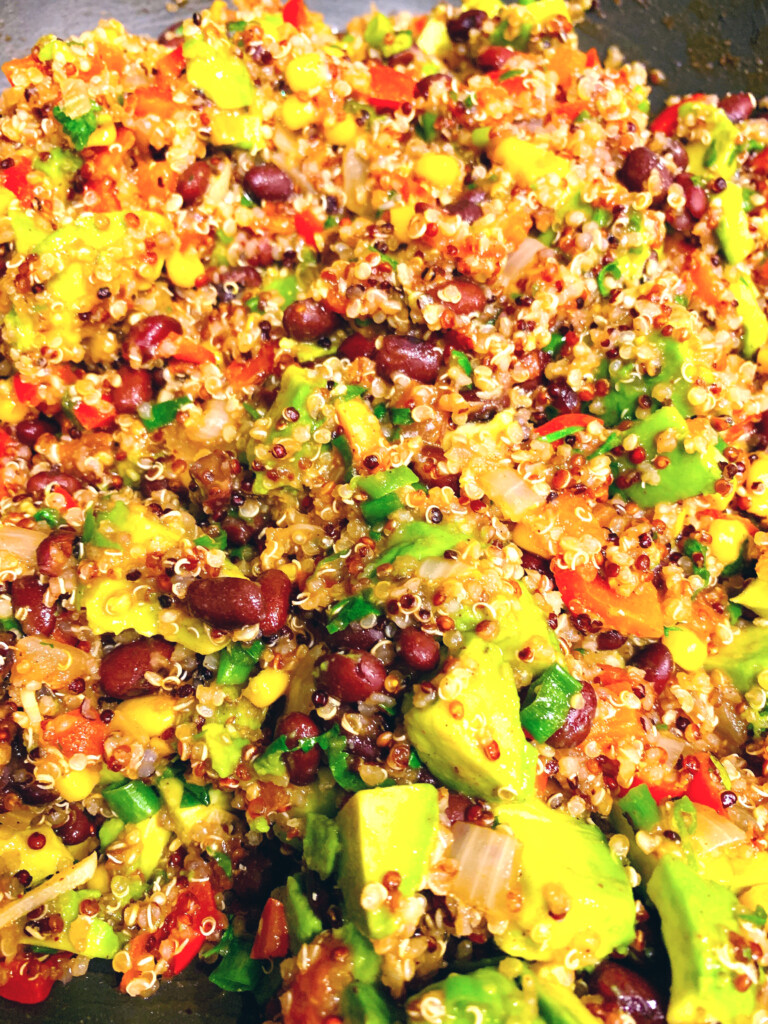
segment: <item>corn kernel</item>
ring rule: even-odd
[[[283,103],[280,116],[285,126],[290,130],[298,131],[315,122],[316,112],[313,102],[300,100],[297,96],[288,96]]]
[[[88,147],[107,147],[112,145],[116,140],[116,129],[113,122],[108,122],[94,129],[88,139]]]
[[[711,525],[709,531],[712,538],[710,550],[715,557],[726,566],[738,559],[743,545],[749,536],[749,531],[741,519],[734,517],[715,520]]]
[[[289,673],[285,671],[276,669],[265,669],[251,678],[243,693],[254,706],[261,708],[266,708],[275,702],[287,691],[290,679]]]
[[[415,214],[415,207],[411,204],[404,205],[395,207],[390,210],[390,218],[393,230],[396,237],[400,242],[407,244],[410,240],[408,230],[411,221]]]
[[[13,390],[11,380],[9,379],[0,380],[0,423],[9,424],[15,424],[21,422],[26,416],[29,410],[28,406],[18,400]]]
[[[60,796],[68,802],[78,802],[84,800],[93,790],[99,781],[99,770],[90,766],[78,771],[71,771],[56,780],[55,787]]]
[[[327,63],[321,55],[314,53],[294,57],[288,63],[285,69],[284,76],[287,84],[293,92],[311,94],[317,93],[327,82],[329,78]]]
[[[205,267],[199,257],[190,252],[182,252],[177,250],[170,254],[166,261],[166,269],[171,282],[178,287],[188,289],[194,287],[196,282],[205,272]]]
[[[762,452],[748,467],[745,480],[747,495],[747,511],[752,514],[760,516],[768,516],[768,454]]]
[[[707,657],[707,646],[694,632],[686,627],[678,627],[668,633],[664,641],[676,664],[685,671],[692,672],[701,670]]]
[[[159,736],[175,724],[175,715],[174,702],[168,695],[160,693],[130,698],[123,701],[115,712],[110,724],[110,730],[124,732],[142,739]]]
[[[516,184],[526,187],[531,187],[541,178],[548,175],[556,175],[561,178],[565,178],[570,170],[570,161],[553,153],[546,148],[518,138],[508,137],[501,140],[492,148],[492,159],[503,166],[512,176]]]
[[[455,189],[462,183],[464,175],[464,164],[456,157],[448,154],[428,153],[421,156],[416,162],[414,169],[415,175],[425,181],[441,189]]]
[[[326,123],[324,126],[324,132],[327,142],[331,145],[345,146],[353,141],[357,132],[357,128],[355,120],[351,115],[346,115],[343,119],[337,122]]]

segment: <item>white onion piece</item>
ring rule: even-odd
[[[674,766],[688,746],[685,740],[679,737],[672,736],[665,732],[660,732],[655,741],[655,745],[661,748],[665,751],[667,756],[666,765],[670,767]]]
[[[39,530],[29,529],[11,525],[0,526],[0,567],[6,568],[21,567],[30,569],[36,567],[36,550],[47,534]]]
[[[520,274],[542,250],[551,253],[554,251],[533,237],[526,237],[517,248],[508,255],[498,277],[499,283],[505,288],[515,282]]]
[[[479,910],[491,919],[506,920],[510,914],[508,895],[517,880],[520,868],[521,844],[515,837],[505,832],[465,822],[459,822],[453,826],[453,842],[447,855],[456,862],[457,870],[451,881],[449,892],[463,903]]]
[[[466,570],[466,566],[460,562],[444,558],[426,558],[419,563],[418,573],[420,577],[434,581],[443,580],[455,575]]]
[[[367,192],[363,194],[362,190],[366,184],[369,174],[369,164],[352,148],[347,148],[342,162],[343,178],[342,185],[346,199],[346,206],[354,213],[363,215],[371,211],[370,200]]]
[[[709,807],[696,804],[696,828],[692,840],[698,849],[703,853],[710,853],[723,847],[742,842],[746,839],[746,833],[736,824]]]
[[[98,856],[95,851],[82,861],[54,875],[31,891],[15,900],[0,906],[0,930],[7,927],[20,918],[60,895],[76,889],[91,879],[98,865]]]
[[[502,467],[479,474],[477,482],[490,500],[494,502],[508,520],[517,522],[522,518],[523,514],[531,508],[543,504],[545,499],[534,490],[517,471],[509,467]]]

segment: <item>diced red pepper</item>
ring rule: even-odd
[[[55,954],[47,958],[44,963],[34,956],[20,957],[4,967],[11,972],[9,978],[0,988],[0,997],[24,1005],[33,1005],[41,1003],[49,996],[54,983],[55,969],[61,962],[70,958],[70,954]]]
[[[227,379],[236,388],[244,388],[260,381],[270,372],[274,364],[274,349],[270,346],[263,346],[253,358],[246,361],[234,360],[227,365],[225,372]]]
[[[205,940],[202,935],[198,934],[185,941],[187,942],[180,951],[174,955],[170,962],[170,968],[169,973],[173,976],[177,975],[187,967],[196,957],[203,945]]]
[[[87,429],[97,429],[108,425],[114,420],[115,414],[114,409],[111,408],[105,411],[98,407],[81,402],[73,410],[77,419],[82,426]]]
[[[164,121],[172,121],[177,113],[179,108],[173,98],[172,92],[169,85],[138,87],[126,101],[126,110],[139,119],[152,116]]]
[[[179,337],[178,342],[173,353],[173,358],[179,361],[198,365],[211,362],[215,362],[215,356],[213,352],[201,344]]]
[[[721,799],[724,787],[719,776],[716,772],[708,755],[700,753],[692,755],[697,760],[698,766],[687,788],[687,795],[692,802],[706,806],[725,816],[726,812]]]
[[[158,61],[155,67],[159,78],[164,82],[174,82],[178,79],[185,69],[185,63],[182,46],[178,46],[167,53]]]
[[[583,413],[567,413],[559,415],[548,421],[534,428],[534,432],[542,436],[546,436],[564,429],[572,427],[576,433],[585,427],[590,423],[594,421],[599,423],[598,417]]]
[[[413,100],[415,93],[415,80],[408,75],[390,67],[379,64],[375,64],[370,67],[371,79],[371,91],[368,99],[378,110],[396,110],[405,103]]]
[[[615,629],[624,635],[632,635],[648,638],[661,638],[664,634],[663,616],[658,593],[651,583],[642,583],[629,596],[621,596],[604,580],[598,577],[590,581],[579,572],[559,566],[556,560],[552,564],[555,581],[566,605],[573,614],[585,613],[601,620],[604,629]]]
[[[78,507],[78,503],[73,499],[69,492],[59,485],[53,485],[52,492],[57,494],[64,499],[66,508]]]
[[[86,719],[79,710],[59,715],[44,722],[42,728],[42,735],[46,742],[59,748],[67,758],[79,753],[97,756],[102,754],[106,727],[100,718],[94,719]]]
[[[12,384],[15,395],[20,402],[26,405],[36,405],[41,402],[40,391],[37,385],[23,380],[19,374],[15,374],[12,379]]]
[[[586,52],[586,68],[599,67],[601,63],[597,50],[593,47]]]
[[[304,0],[289,0],[284,6],[282,12],[284,21],[298,29],[304,28],[308,23],[308,16]]]
[[[28,176],[32,168],[30,160],[26,158],[15,158],[14,163],[9,167],[0,171],[0,177],[3,186],[13,193],[20,202],[24,204],[31,202],[33,195],[33,190],[28,180]]]
[[[271,897],[266,903],[259,922],[257,932],[251,952],[251,958],[259,960],[282,958],[287,957],[289,950],[289,938],[287,922],[284,906],[282,902]]]
[[[0,68],[10,83],[15,86],[18,83],[14,80],[38,66],[37,60],[31,56],[21,58],[13,59],[3,63]]]
[[[700,93],[696,93],[688,96],[683,100],[678,103],[670,105],[655,118],[651,122],[649,127],[652,132],[658,132],[669,135],[673,134],[677,124],[679,110],[683,103],[694,102],[705,98],[705,94]]]
[[[8,432],[1,428],[0,429],[0,457],[6,453],[9,444],[12,440],[12,436]]]
[[[295,230],[305,242],[309,246],[316,250],[318,249],[316,238],[316,234],[322,232],[323,228],[322,224],[318,218],[308,211],[302,211],[295,215],[294,220]]]

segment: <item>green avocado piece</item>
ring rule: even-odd
[[[738,312],[742,319],[743,329],[743,337],[741,349],[745,358],[752,358],[768,341],[768,319],[760,305],[758,292],[751,277],[745,274],[741,274],[729,285],[738,305]]]
[[[758,674],[768,668],[768,628],[753,624],[747,624],[736,633],[733,640],[707,659],[704,666],[707,671],[718,669],[728,676],[731,682],[743,694],[755,685]]]
[[[312,813],[307,815],[303,849],[304,860],[307,867],[318,874],[323,880],[327,879],[333,872],[341,846],[338,828],[334,820],[322,814]]]
[[[356,981],[346,987],[342,995],[341,1008],[344,1024],[395,1024],[397,1017],[394,1008],[378,986],[372,984]]]
[[[729,966],[735,962],[728,936],[730,932],[739,932],[736,897],[725,887],[702,878],[680,858],[664,856],[655,870],[647,886],[648,895],[660,913],[663,939],[671,961],[672,975],[671,995],[667,1018],[669,1024],[707,1024],[713,1022],[731,1024],[750,1019],[756,1004],[756,985],[751,985],[743,993],[733,984],[740,975]]]
[[[286,890],[285,909],[289,935],[291,952],[295,955],[303,944],[310,942],[322,929],[322,923],[312,909],[301,879],[299,875],[288,876],[286,883]]]
[[[689,143],[687,147],[690,161],[689,172],[697,176],[712,178],[722,177],[728,181],[733,177],[737,158],[736,146],[739,135],[739,127],[732,122],[721,108],[700,100],[684,102],[680,107],[678,117],[678,124],[684,124],[691,115],[698,119],[704,120],[711,139],[708,145],[698,142]]]
[[[721,477],[719,465],[720,458],[718,450],[713,446],[703,453],[686,453],[682,440],[687,432],[686,421],[674,407],[662,407],[643,420],[635,421],[623,435],[637,435],[639,445],[645,449],[649,460],[656,457],[655,441],[658,434],[671,429],[679,440],[675,449],[664,453],[669,462],[668,466],[658,472],[659,482],[653,484],[640,480],[625,488],[616,488],[617,491],[643,508],[650,508],[661,502],[676,502],[687,498],[713,492],[715,482]],[[614,477],[624,473],[632,473],[636,469],[627,457],[623,456],[614,461]]]
[[[497,804],[495,811],[499,822],[508,827],[521,844],[521,865],[520,888],[523,904],[508,930],[495,941],[509,955],[535,960],[557,960],[569,952],[569,959],[583,966],[596,963],[617,948],[629,945],[635,937],[635,901],[624,867],[611,852],[602,834],[595,825],[574,819],[564,812],[553,810],[541,801],[530,802]],[[567,912],[561,919],[550,916],[547,894],[549,890],[566,898]]]
[[[407,1020],[415,1023],[430,1024],[438,1018],[442,1024],[535,1024],[540,1021],[533,999],[525,996],[516,982],[494,967],[484,967],[467,974],[452,973],[441,981],[428,987],[409,999],[406,1005]]]
[[[395,915],[387,908],[366,910],[361,905],[361,896],[365,887],[373,883],[381,883],[386,873],[397,872],[400,877],[399,892],[408,898],[421,888],[437,838],[439,817],[437,789],[429,784],[415,784],[363,790],[354,794],[339,812],[336,820],[341,841],[339,880],[348,917],[364,935],[377,939],[391,934],[397,923]]]
[[[38,938],[22,937],[22,942],[54,950],[61,950],[80,954],[91,958],[112,959],[126,940],[120,938],[109,924],[98,917],[89,918],[90,925],[86,939],[85,948],[75,948],[69,936],[70,927],[80,913],[80,906],[84,900],[99,900],[103,894],[98,890],[82,889],[61,894],[53,900],[50,906],[51,913],[59,913],[64,923],[64,930],[54,938],[50,937]]]
[[[192,831],[198,824],[206,823],[212,826],[222,825],[235,820],[230,810],[230,799],[226,793],[212,787],[207,791],[209,803],[184,805],[185,788],[183,779],[173,776],[168,776],[158,781],[157,786],[166,808],[170,814],[176,835],[185,843],[192,842]]]
[[[754,250],[758,243],[757,237],[751,236],[749,228],[749,219],[744,208],[744,194],[741,186],[729,182],[720,196],[722,214],[715,230],[721,248],[728,263],[735,264],[745,260]]]
[[[204,93],[216,106],[226,110],[234,110],[251,105],[257,94],[252,80],[247,68],[241,59],[224,46],[216,46],[197,36],[185,39],[183,46],[183,54],[186,61],[186,75],[190,84]]]
[[[464,794],[488,800],[497,800],[501,791],[508,797],[522,797],[533,790],[537,756],[535,748],[525,740],[520,721],[519,698],[514,674],[499,645],[474,636],[460,653],[454,665],[435,680],[441,690],[450,689],[450,699],[439,695],[423,708],[412,704],[405,715],[406,733],[421,759],[441,782]]]
[[[266,439],[260,443],[272,450],[273,445],[292,434],[297,424],[307,427],[312,433],[317,425],[308,411],[307,402],[311,395],[322,386],[314,380],[311,371],[292,363],[283,374],[279,391],[268,413],[272,425]],[[309,452],[309,446],[305,444],[279,460],[270,455],[264,464],[264,469],[256,473],[253,485],[253,493],[263,495],[283,486],[297,490],[301,488],[299,460]],[[290,408],[298,412],[298,419],[286,419],[283,414]],[[278,470],[277,479],[271,479],[266,470]],[[254,458],[249,449],[249,459]]]
[[[539,1012],[546,1024],[595,1024],[596,1018],[585,1006],[573,991],[559,983],[536,977],[536,991],[539,1003]]]
[[[419,520],[399,525],[386,540],[383,550],[370,564],[371,574],[379,565],[392,563],[399,557],[413,558],[419,562],[427,558],[442,556],[448,550],[467,539],[467,535],[455,526],[448,524],[430,524]]]
[[[354,925],[348,922],[332,932],[334,938],[343,942],[351,954],[354,980],[367,984],[373,984],[379,977],[381,961],[381,957],[376,953],[368,939],[360,933]]]

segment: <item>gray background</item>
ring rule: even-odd
[[[666,84],[654,91],[654,107],[662,106],[664,92],[751,90],[760,97],[768,94],[768,69],[762,55],[768,60],[768,0],[622,0],[602,0],[580,31],[583,45],[595,45],[603,56],[608,43],[618,44],[628,58],[641,60],[666,72]],[[0,1000],[0,1024],[202,1024],[260,1024],[245,997],[223,993],[206,981],[203,968],[195,965],[146,1002],[119,995],[110,966],[94,960],[88,977],[65,987],[57,985],[50,1000],[39,1006],[23,1007]],[[43,32],[64,36],[91,28],[99,18],[107,15],[119,18],[133,30],[155,34],[174,21],[206,6],[205,0],[190,0],[176,13],[169,12],[163,0],[0,0],[0,60],[24,54]],[[366,0],[317,0],[311,5],[323,11],[336,28],[365,8]],[[423,11],[431,6],[429,0],[402,0],[402,5]],[[397,6],[398,0],[378,0],[383,11]]]

